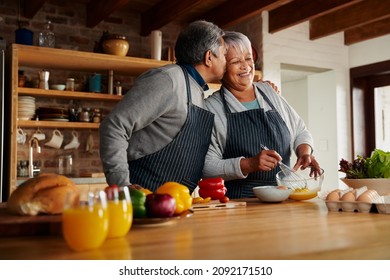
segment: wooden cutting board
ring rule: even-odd
[[[49,215],[27,216],[23,216],[15,215],[7,213],[6,208],[6,203],[0,203],[0,237],[13,236],[21,236],[61,234],[61,215]]]
[[[220,203],[219,200],[213,200],[208,203],[201,203],[193,204],[192,206],[192,210],[195,212],[199,211],[214,210],[219,210],[226,209],[237,208],[246,207],[246,202],[244,201],[230,201],[226,203]]]

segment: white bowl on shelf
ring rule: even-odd
[[[67,87],[63,84],[52,84],[54,85],[50,85],[50,89],[57,90],[61,90],[61,91],[65,90],[65,87]]]

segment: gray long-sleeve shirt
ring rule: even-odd
[[[236,179],[242,179],[247,177],[241,173],[240,163],[241,157],[226,159],[222,158],[226,143],[227,131],[227,121],[225,111],[219,90],[206,99],[206,108],[211,112],[215,114],[215,121],[210,146],[205,160],[205,164],[203,172],[204,177],[223,177],[226,181]],[[294,152],[298,146],[304,143],[313,147],[313,140],[311,134],[307,129],[303,121],[293,108],[287,102],[281,95],[275,93],[268,83],[255,83],[267,96],[280,114],[283,120],[285,121],[291,136],[291,148]],[[225,99],[232,113],[249,110],[237,100],[232,93],[225,88]],[[271,109],[256,88],[255,93],[261,108],[264,108],[266,112]]]
[[[174,64],[151,70],[139,76],[134,85],[112,111],[109,115],[105,117],[100,126],[100,155],[108,185],[116,184],[120,186],[128,185],[132,182],[128,167],[128,162],[156,152],[168,145],[181,129],[187,117],[187,98],[184,74],[180,66]],[[192,103],[204,109],[204,91],[193,78],[189,75]]]

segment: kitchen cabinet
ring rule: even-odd
[[[99,73],[103,75],[107,75],[109,70],[113,70],[114,74],[118,75],[135,77],[148,70],[168,64],[173,62],[131,57],[125,57],[103,54],[42,47],[13,44],[8,51],[7,60],[10,73],[10,93],[11,97],[8,105],[10,109],[10,114],[8,119],[10,123],[10,128],[9,139],[10,147],[8,161],[9,167],[9,194],[17,187],[17,177],[18,149],[23,148],[16,141],[17,128],[28,129],[55,129],[87,131],[97,131],[99,127],[99,123],[84,122],[73,122],[30,120],[22,120],[18,119],[18,96],[31,96],[38,100],[44,100],[47,102],[58,100],[73,100],[92,103],[103,104],[112,104],[112,106],[121,99],[121,96],[104,93],[96,93],[81,91],[68,91],[50,90],[28,87],[18,87],[18,78],[19,70],[23,70],[24,68],[40,70],[44,69],[51,72],[60,71],[70,71],[80,73],[85,73],[86,76],[92,73]],[[28,137],[23,149],[25,149],[29,139]]]

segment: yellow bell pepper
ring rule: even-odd
[[[189,209],[192,205],[192,198],[189,191],[188,187],[185,186],[176,182],[167,182],[162,185],[156,190],[156,193],[163,194],[168,194],[172,196],[176,201],[176,205],[175,214],[180,214]]]

